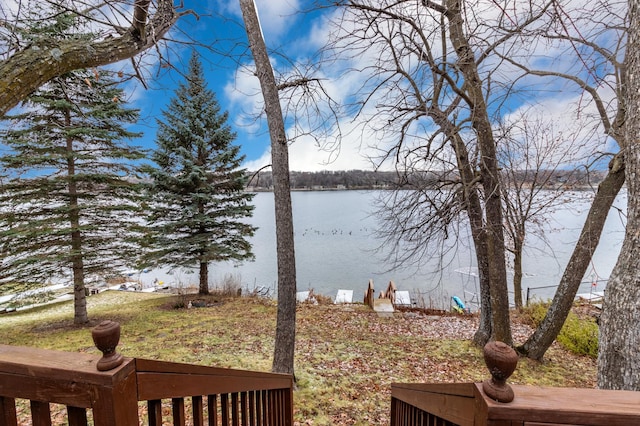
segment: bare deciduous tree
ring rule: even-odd
[[[265,44],[256,8],[253,0],[239,0],[251,49],[255,62],[257,76],[260,81],[271,140],[271,149],[275,206],[278,282],[278,308],[274,355],[272,370],[276,372],[294,374],[296,302],[296,278],[293,221],[289,177],[288,145],[278,89]]]
[[[627,116],[626,95],[627,89],[625,63],[627,28],[626,1],[601,1],[597,6],[578,10],[578,14],[562,9],[559,4],[554,2],[554,25],[540,34],[544,39],[569,45],[566,53],[576,56],[579,69],[572,73],[548,69],[544,70],[514,62],[505,55],[504,59],[522,69],[526,75],[538,76],[565,81],[583,90],[580,107],[586,107],[590,102],[595,111],[594,122],[598,124],[600,132],[614,142],[621,150],[616,154],[602,152],[597,155],[611,157],[605,179],[599,184],[579,237],[562,276],[553,299],[545,317],[531,336],[517,350],[531,358],[540,360],[558,335],[569,313],[582,279],[587,271],[598,244],[609,212],[625,181],[625,151],[629,142],[623,128]],[[578,114],[586,114],[586,108],[578,108]]]
[[[526,236],[531,234],[544,243],[547,249],[554,250],[549,245],[546,237],[547,225],[546,215],[571,200],[570,197],[579,196],[577,192],[568,193],[579,185],[583,185],[586,172],[584,156],[589,152],[591,133],[584,135],[580,134],[584,127],[577,120],[572,128],[567,128],[566,123],[558,124],[568,117],[544,117],[531,111],[526,111],[501,120],[497,130],[499,140],[498,147],[503,194],[503,201],[507,250],[513,255],[513,280],[514,302],[517,309],[522,307],[523,258]]]
[[[291,60],[285,52],[274,52],[289,65],[288,71],[280,74],[277,82],[264,40],[254,0],[239,0],[255,66],[255,74],[260,82],[271,142],[272,175],[275,204],[278,280],[278,308],[274,355],[272,370],[276,372],[294,374],[296,300],[296,279],[293,219],[290,191],[291,186],[290,179],[288,147],[290,143],[305,143],[311,140],[319,149],[332,154],[339,151],[341,137],[338,120],[339,108],[319,79],[312,75],[316,68],[315,64],[306,64]],[[285,128],[285,118],[289,126],[287,135]]]
[[[521,32],[545,14],[547,5],[533,5],[507,21],[507,12],[485,21],[476,11],[485,4],[481,2],[461,2],[452,0],[438,4],[434,2],[389,2],[353,1],[339,3],[344,9],[339,26],[347,29],[333,46],[337,50],[358,56],[359,72],[367,76],[360,90],[366,97],[359,111],[373,131],[392,142],[384,146],[379,162],[393,160],[401,170],[440,170],[442,178],[438,184],[420,193],[423,199],[404,212],[420,216],[426,220],[413,221],[392,211],[388,216],[396,225],[387,235],[416,249],[413,254],[421,256],[429,246],[433,228],[445,230],[458,219],[450,213],[466,215],[474,244],[480,278],[481,298],[481,324],[475,339],[481,345],[491,337],[511,343],[506,271],[501,200],[496,143],[491,112],[514,91],[506,80],[501,81],[498,70],[503,61],[496,61],[495,51],[507,51],[518,45]],[[450,192],[451,196],[442,196],[443,189]]]
[[[619,127],[624,117],[624,107],[615,105],[623,86],[619,57],[624,48],[624,14],[616,2],[602,2],[596,6],[577,6],[568,12],[557,1],[543,0],[525,3],[504,1],[497,8],[495,2],[469,1],[375,2],[362,0],[338,2],[343,10],[333,48],[356,59],[354,68],[363,78],[359,93],[365,100],[359,105],[358,114],[381,143],[381,154],[377,162],[394,161],[400,170],[442,171],[440,181],[412,201],[403,199],[387,217],[394,228],[386,228],[387,242],[400,242],[392,247],[414,250],[395,259],[418,259],[426,253],[435,229],[448,230],[456,219],[451,214],[465,213],[474,242],[480,276],[482,309],[481,324],[475,339],[479,344],[491,336],[509,341],[507,292],[502,231],[495,128],[496,119],[522,101],[529,90],[550,90],[549,75],[563,89],[574,84],[579,88],[569,96],[576,96],[576,114],[587,114],[590,106],[596,113],[595,122],[603,132],[621,145]],[[537,359],[542,356],[560,329],[583,276],[596,246],[609,209],[623,181],[621,156],[616,156],[610,165],[610,172],[598,191],[586,225],[561,284],[557,299],[548,321],[522,349]],[[613,103],[603,98],[603,91],[613,98]],[[451,196],[442,196],[442,190],[450,191]],[[546,55],[546,60],[538,61],[539,54]]]

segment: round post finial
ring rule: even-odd
[[[513,401],[514,397],[514,393],[512,387],[505,382],[512,374],[515,370],[518,360],[518,356],[514,349],[502,342],[497,341],[493,341],[486,344],[484,348],[484,359],[492,377],[483,382],[483,390],[487,396],[496,401],[506,403]]]
[[[107,371],[118,367],[124,360],[122,355],[116,352],[116,348],[119,342],[120,336],[120,324],[110,320],[105,320],[92,329],[92,336],[95,346],[104,354],[97,364],[97,369],[100,371]]]

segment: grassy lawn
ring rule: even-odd
[[[299,306],[297,316],[296,372],[297,388],[294,394],[295,421],[303,425],[388,425],[389,419],[390,383],[395,382],[458,382],[481,381],[488,377],[480,349],[469,343],[478,321],[476,317],[444,316],[398,313],[390,317],[380,317],[362,305],[303,305]],[[265,371],[270,371],[276,315],[276,302],[254,298],[219,299],[211,297],[204,308],[176,309],[184,300],[180,297],[157,294],[109,291],[88,298],[89,313],[93,326],[105,319],[119,321],[122,327],[119,352],[127,356]],[[74,327],[72,301],[0,316],[0,343],[31,346],[60,350],[99,353],[93,346],[89,327]],[[594,358],[575,356],[554,343],[543,363],[521,359],[510,383],[555,386],[594,387],[596,366]]]

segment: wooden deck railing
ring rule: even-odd
[[[246,371],[185,364],[119,357],[114,348],[108,348],[103,359],[89,354],[63,352],[23,347],[0,345],[0,426],[15,426],[25,415],[19,413],[26,404],[30,407],[30,423],[36,426],[52,425],[52,403],[66,406],[66,423],[71,426],[92,424],[96,426],[136,426],[145,420],[150,425],[162,425],[165,417],[165,424],[185,425],[188,416],[192,425],[249,426],[293,426],[292,392],[293,381],[290,375]]]
[[[107,322],[105,336],[94,338],[96,345],[104,354],[102,358],[89,354],[71,353],[31,348],[0,345],[0,426],[16,426],[22,422],[36,426],[49,426],[62,415],[65,425],[123,426],[171,424],[175,425],[256,426],[293,426],[292,376],[122,357],[115,351],[118,340],[112,332],[120,327],[115,323]],[[485,360],[493,377],[481,383],[441,384],[393,384],[391,391],[391,426],[508,426],[595,425],[617,426],[640,425],[640,392],[600,390],[593,389],[545,388],[534,386],[509,386],[506,381],[516,367],[517,357],[511,348],[499,342],[492,342],[485,347]]]
[[[512,360],[492,359],[492,349],[485,348],[485,358],[492,374],[492,378],[482,383],[438,384],[392,384],[391,395],[391,426],[541,426],[564,425],[619,426],[640,425],[640,392],[587,389],[507,385],[506,381],[516,364]],[[499,352],[507,352],[507,345],[502,345]]]

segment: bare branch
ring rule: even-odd
[[[75,69],[93,67],[112,63],[135,56],[158,43],[182,15],[175,10],[172,0],[159,0],[154,14],[147,20],[150,1],[146,0],[136,0],[136,8],[130,29],[120,36],[101,39],[89,42],[74,40],[53,40],[29,46],[17,51],[10,57],[0,63],[0,116],[16,105],[29,94],[53,77]]]

